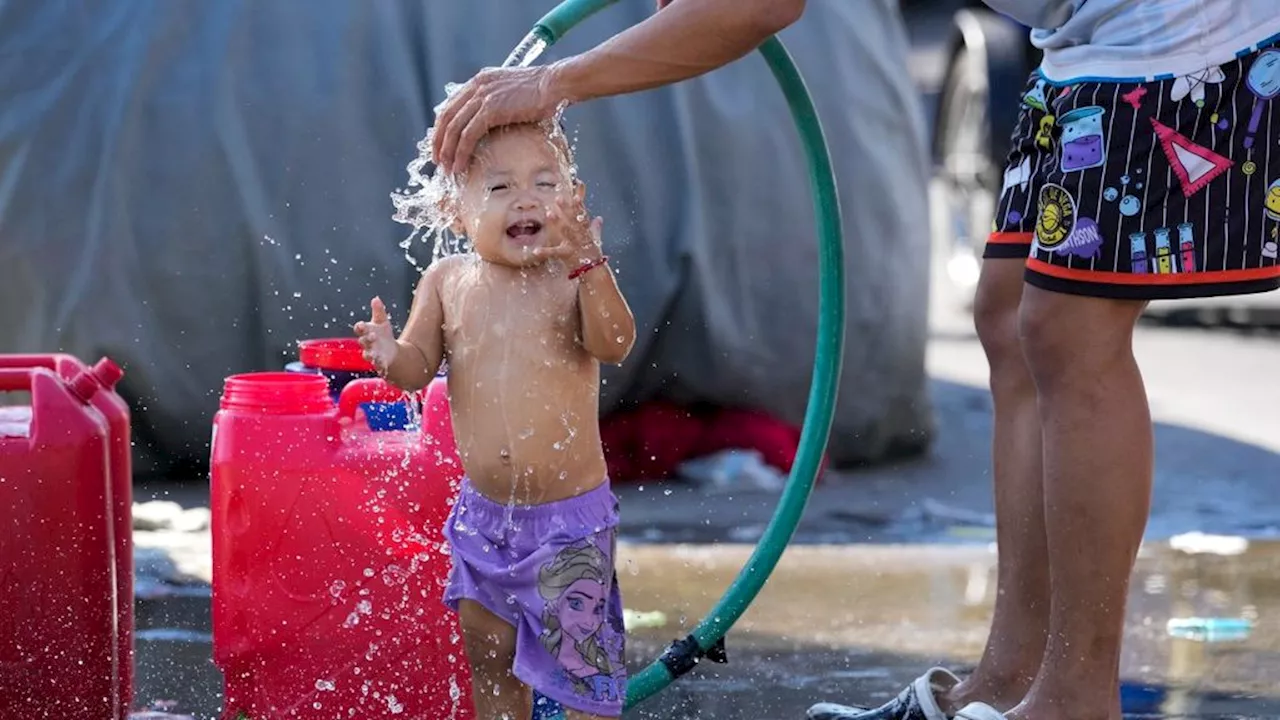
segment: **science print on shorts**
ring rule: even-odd
[[[1034,231],[1028,266],[1028,282],[1050,289],[1103,296],[1155,299],[1262,291],[1280,286],[1277,246],[1280,234],[1280,108],[1274,101],[1280,93],[1280,49],[1266,49],[1223,65],[1179,77],[1144,83],[1082,83],[1043,87],[1046,114],[1041,122],[1051,135],[1052,155],[1034,186]]]

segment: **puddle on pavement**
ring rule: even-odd
[[[790,547],[767,585],[727,638],[729,665],[703,664],[642,705],[629,717],[664,719],[802,718],[805,707],[823,699],[879,705],[934,663],[964,670],[977,660],[983,645],[995,592],[995,554],[989,547],[972,546],[811,545]],[[1228,549],[1238,554],[1188,554],[1163,544],[1144,547],[1131,589],[1123,661],[1125,711],[1132,717],[1248,718],[1280,716],[1280,695],[1273,688],[1280,666],[1280,574],[1280,543],[1255,543]],[[627,607],[642,612],[661,611],[668,619],[664,626],[633,631],[629,654],[636,673],[671,641],[687,635],[736,575],[752,549],[748,546],[619,545],[619,577]],[[216,716],[217,674],[208,661],[208,644],[192,641],[195,635],[150,633],[139,644],[139,684],[151,695],[177,700],[182,710],[203,717]],[[1243,618],[1252,626],[1244,636],[1215,643],[1171,637],[1166,626],[1170,618],[1217,618],[1224,628]]]

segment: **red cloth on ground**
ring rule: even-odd
[[[692,457],[705,425],[704,421],[686,409],[666,401],[651,401],[632,411],[612,414],[601,421],[601,436],[611,479],[624,482],[645,479],[657,479],[674,476],[676,467],[687,458]]]
[[[729,449],[748,449],[760,451],[765,463],[786,472],[790,472],[798,447],[800,429],[760,411],[744,409],[717,408],[707,411],[697,411],[666,401],[658,400],[646,403],[633,410],[611,414],[601,420],[601,435],[610,477],[619,482],[673,477],[681,462]]]

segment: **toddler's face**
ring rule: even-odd
[[[544,262],[532,254],[533,249],[557,245],[561,240],[551,236],[548,213],[560,197],[571,199],[573,190],[567,167],[544,130],[534,124],[497,129],[485,141],[470,168],[462,191],[459,218],[477,254],[484,260],[514,267],[528,267]]]

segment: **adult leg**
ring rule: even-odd
[[[1024,102],[1014,132],[994,228],[987,244],[975,301],[975,324],[988,360],[995,418],[992,448],[998,548],[997,595],[987,646],[972,676],[962,681],[940,667],[930,670],[891,702],[871,710],[822,702],[809,709],[810,720],[936,720],[975,700],[1003,708],[1019,703],[1033,680],[1042,657],[1048,624],[1048,564],[1043,507],[1040,428],[1035,389],[1018,337],[1018,310],[1024,284],[1024,265],[1032,247],[1036,199],[1045,171],[1054,164],[1054,155],[1039,139],[1044,110]],[[1033,72],[1027,82],[1027,93],[1042,92],[1040,76]]]
[[[1056,293],[1028,285],[1023,295],[1020,322],[1022,344],[1037,390],[1044,441],[1045,505],[1051,595],[1048,640],[1041,668],[1025,700],[1006,715],[1021,720],[1105,720],[1119,717],[1118,669],[1129,580],[1149,511],[1153,469],[1153,431],[1144,385],[1132,348],[1133,329],[1146,303]]]
[[[969,702],[981,701],[1003,710],[1020,703],[1034,679],[1043,656],[1049,621],[1049,561],[1045,524],[1041,444],[1042,438],[1035,386],[1020,343],[1018,325],[1020,301],[1023,295],[1025,259],[988,258],[984,262],[975,303],[975,322],[990,368],[990,385],[994,408],[994,426],[992,452],[997,533],[997,592],[987,644],[974,672],[939,698],[942,709],[950,716]]]
[[[1018,327],[1019,305],[1024,285],[1025,252],[991,252],[984,261],[975,300],[975,322],[989,365],[995,420],[992,446],[997,527],[997,596],[985,651],[973,673],[962,681],[943,669],[932,669],[891,702],[873,710],[822,702],[808,709],[811,720],[929,720],[952,715],[970,702],[984,702],[1002,710],[1015,706],[1024,696],[1037,673],[1044,650],[1049,618],[1049,575],[1044,512],[1041,436],[1036,391],[1020,342]]]
[[[467,654],[472,671],[473,699],[477,720],[528,720],[532,715],[532,691],[516,678],[513,672],[517,637],[516,629],[507,622],[490,612],[477,602],[464,599],[459,602],[459,618]]]

